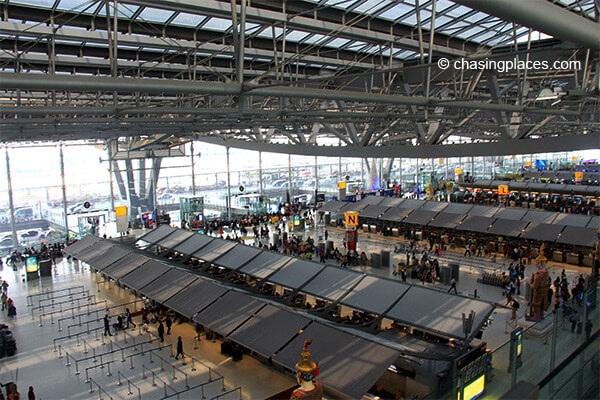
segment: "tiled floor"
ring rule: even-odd
[[[4,384],[11,381],[16,381],[23,397],[29,385],[34,386],[38,399],[137,398],[161,398],[190,387],[190,391],[180,394],[179,399],[210,398],[221,395],[225,398],[260,399],[282,391],[296,384],[291,376],[274,370],[249,356],[236,363],[220,353],[220,343],[203,339],[196,343],[193,326],[187,323],[175,325],[163,345],[138,329],[126,331],[106,338],[93,329],[102,326],[101,318],[106,307],[136,301],[129,292],[106,282],[98,283],[98,275],[90,273],[89,268],[80,264],[63,260],[54,269],[52,276],[26,282],[21,269],[16,272],[5,266],[0,275],[10,283],[9,294],[16,302],[18,318],[9,318],[4,311],[0,317],[1,321],[9,325],[17,341],[18,350],[16,356],[0,358],[0,382]],[[458,291],[471,297],[476,289],[479,298],[504,304],[501,288],[477,283],[477,278],[483,270],[507,268],[509,262],[492,263],[481,258],[463,258],[460,254],[449,252],[446,257],[461,264]],[[499,348],[508,341],[509,310],[498,308],[493,316],[494,322],[484,330],[483,338],[491,349]],[[359,234],[359,250],[367,253],[391,250],[392,266],[404,260],[405,255],[392,252],[399,239],[370,234]],[[588,268],[549,263],[552,278],[566,267],[570,282],[573,275],[589,272]],[[185,353],[189,356],[185,363],[170,357],[178,335],[183,336]],[[397,279],[392,273],[393,268],[356,268],[365,272]],[[343,229],[328,228],[330,239],[341,249]],[[53,291],[56,297],[53,309],[50,303],[40,293]],[[567,342],[580,342],[569,337],[570,332],[565,332],[563,336]],[[540,346],[547,349],[548,345],[538,341],[532,348]],[[111,310],[112,314],[124,311],[122,306]],[[526,276],[530,276],[534,266],[527,266]],[[432,284],[440,290],[448,290],[447,286]],[[316,232],[307,231],[301,234],[316,236]],[[73,295],[73,303],[68,295],[69,287]],[[423,283],[408,279],[413,285]],[[151,333],[156,334],[156,327],[152,326]],[[58,331],[58,319],[63,330]],[[28,306],[28,295],[33,304]],[[107,392],[99,393],[98,387]],[[521,304],[527,303],[521,296]],[[448,260],[441,258],[442,264]]]

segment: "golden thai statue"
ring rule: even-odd
[[[321,381],[314,381],[319,372],[318,364],[312,361],[308,346],[312,343],[312,339],[305,340],[300,361],[295,365],[297,381],[300,386],[293,391],[290,397],[290,400],[321,400],[323,395],[323,387]]]
[[[531,288],[531,293],[530,312],[527,319],[531,321],[541,321],[544,317],[544,313],[548,308],[549,304],[548,293],[549,288],[548,275],[548,271],[546,268],[546,264],[548,260],[545,254],[545,243],[542,243],[540,248],[538,257],[536,259],[537,270],[534,276],[534,279],[530,286]]]
[[[427,186],[426,191],[426,200],[433,200],[435,191],[434,192],[433,186],[431,180]]]

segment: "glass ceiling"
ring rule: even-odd
[[[313,3],[315,11],[326,8],[335,8],[348,13],[362,14],[369,18],[378,18],[416,31],[420,19],[424,34],[428,34],[433,17],[435,35],[445,35],[451,38],[457,38],[480,45],[494,47],[529,41],[530,33],[532,41],[550,38],[549,36],[522,26],[513,27],[512,23],[500,19],[455,3],[449,0],[436,0],[435,5],[435,17],[433,14],[434,0],[304,0],[308,3]],[[119,3],[118,14],[125,18],[134,18],[139,21],[171,25],[196,29],[200,28],[226,34],[232,32],[232,20],[195,14]],[[285,34],[286,41],[294,43],[330,47],[359,53],[388,55],[392,50],[388,47],[382,48],[363,41],[348,39],[334,32],[327,36],[299,30],[288,29]],[[66,0],[10,0],[11,4],[19,4],[60,10],[102,15],[106,12],[104,2],[96,1]],[[262,25],[247,23],[245,28],[247,37],[254,35],[263,38],[271,38],[274,32],[277,39],[282,40],[284,36],[282,27],[275,25]],[[594,0],[553,0],[558,4],[577,13],[593,15],[594,9]],[[400,59],[410,59],[417,56],[416,52],[399,47],[393,49],[393,57]],[[110,13],[114,12],[111,1]]]

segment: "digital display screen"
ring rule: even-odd
[[[482,375],[466,385],[464,389],[464,396],[465,400],[471,400],[475,399],[480,396],[483,392],[485,388],[485,375]],[[462,400],[460,396],[460,392],[459,390],[457,397],[458,400]]]
[[[29,257],[25,259],[26,271],[28,273],[33,273],[38,272],[39,268],[37,257]]]

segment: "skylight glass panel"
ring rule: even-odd
[[[389,20],[394,21],[400,17],[414,10],[414,6],[402,3],[400,3],[385,11],[379,14],[380,18]]]
[[[352,42],[351,40],[339,38],[336,38],[324,44],[324,46],[330,47],[341,48],[345,47],[347,45]]]
[[[201,21],[202,21],[207,17],[186,13],[179,13],[179,15],[173,19],[172,24],[174,25],[190,27],[195,27],[199,25]]]
[[[296,31],[287,32],[285,35],[286,40],[290,41],[299,42],[303,39],[307,37],[309,33],[304,31],[294,30]],[[282,39],[282,37],[279,38]]]
[[[474,36],[477,35],[483,31],[484,31],[484,29],[480,27],[474,27],[469,29],[468,29],[455,35],[456,36],[460,38],[466,39],[470,39]]]
[[[270,27],[265,27],[262,31],[257,34],[258,37],[265,38],[273,38],[273,29]],[[276,27],[274,31],[275,31],[275,37],[280,38],[283,34],[283,30],[282,28]]]
[[[375,12],[375,11],[384,7],[390,3],[392,2],[390,1],[374,0],[367,0],[359,5],[353,9],[353,11],[363,13],[371,14]]]
[[[61,0],[57,6],[57,10],[65,10],[70,11],[81,12],[93,10],[93,5],[88,2],[83,1],[79,0]],[[15,3],[12,0],[11,3]]]
[[[308,43],[313,44],[318,42],[322,40],[326,36],[319,34],[315,34],[311,36],[306,38],[307,39],[303,40],[303,43]]]
[[[120,3],[118,7],[118,16],[123,17],[130,18],[141,8],[138,6],[128,4],[124,4]]]
[[[439,7],[440,3],[438,0],[437,6],[444,14],[455,18],[461,18],[468,14],[472,12],[473,10],[467,7],[453,3],[450,3],[455,6],[457,6],[455,8],[451,7],[445,7],[441,8]]]
[[[51,8],[54,4],[54,0],[11,0],[10,3],[17,4],[19,4],[31,6],[37,6],[47,8]]]
[[[245,26],[245,32],[248,33],[246,34],[251,33],[262,27],[262,25],[258,24],[250,23],[246,23]]]
[[[416,25],[417,23],[417,17],[416,12],[412,14],[401,20],[401,22],[407,24],[412,25]],[[430,11],[426,10],[421,10],[420,16],[420,20],[423,21],[428,20],[431,16],[432,15]]]
[[[436,15],[435,22],[435,26],[436,28],[442,26],[446,24],[454,21],[454,19],[443,15]],[[430,20],[428,20],[427,23],[430,27]]]
[[[489,16],[486,14],[480,13],[476,13],[474,14],[463,18],[467,21],[471,23],[477,23],[487,18]]]
[[[353,50],[358,50],[365,47],[365,46],[370,45],[369,43],[361,41],[355,40],[357,41],[353,41],[353,43],[347,47],[348,49]]]
[[[481,34],[474,38],[476,41],[483,42],[497,35],[498,33],[494,31],[488,31],[486,32]]]
[[[395,51],[394,56],[395,58],[406,59],[413,56],[418,53],[408,50],[401,50],[396,52]]]
[[[538,31],[532,31],[531,38],[531,42],[535,41],[548,39],[552,39],[554,37]],[[517,38],[517,42],[520,43],[526,43],[528,40],[528,36],[525,32],[527,31],[527,28],[523,28],[525,31]],[[517,31],[517,35],[519,35],[519,31]]]
[[[173,11],[167,10],[163,10],[152,8],[147,7],[140,13],[139,18],[142,20],[152,22],[158,22],[163,23],[169,19],[173,15]]]
[[[232,20],[217,18],[213,17],[203,25],[203,29],[204,28],[211,30],[222,32],[229,30],[232,26]]]

